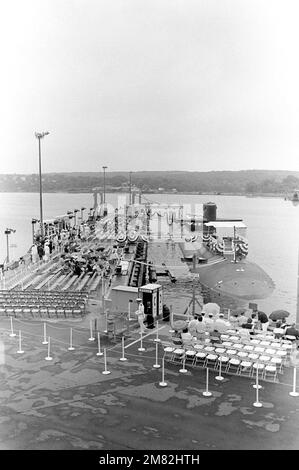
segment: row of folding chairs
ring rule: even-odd
[[[88,298],[88,293],[84,293],[84,295],[81,293],[74,294],[67,292],[60,292],[59,296],[55,292],[50,293],[46,291],[28,291],[14,292],[12,291],[10,295],[6,295],[4,296],[0,295],[0,301],[7,301],[16,299],[20,299],[29,300],[30,298],[41,299],[39,298],[60,299],[66,299],[87,300]]]
[[[228,331],[224,334],[221,334],[221,339],[223,339],[231,341],[243,341],[241,342],[249,341],[255,343],[255,344],[268,345],[272,343],[285,343],[291,340],[287,339],[289,338],[280,337],[282,338],[276,338],[274,337],[276,336],[271,333],[263,333],[265,334],[259,333],[255,334],[248,337],[243,335],[238,330],[233,332]],[[291,338],[295,340],[295,337]]]
[[[65,293],[58,291],[53,291],[55,292],[44,290],[42,291],[34,289],[22,290],[18,290],[14,289],[16,290],[9,290],[11,291],[4,290],[0,290],[0,297],[3,296],[7,296],[16,294],[29,295],[32,293],[34,293],[42,295],[65,295]],[[68,296],[69,295],[80,296],[85,296],[89,295],[85,292],[80,292],[69,290],[71,291],[67,291]]]
[[[251,344],[258,345],[262,347],[273,347],[275,348],[285,344],[292,344],[291,338],[276,338],[268,336],[266,340],[263,335],[255,335],[249,338],[244,337],[242,336],[225,334],[221,334],[220,338],[223,341],[227,341],[233,343]]]
[[[283,361],[280,357],[264,357],[260,355],[253,355],[250,358],[250,354],[246,357],[240,357],[237,353],[233,354],[228,350],[221,352],[216,350],[214,351],[197,351],[193,349],[188,349],[166,346],[164,349],[165,359],[175,363],[183,363],[183,361],[193,367],[197,367],[219,369],[221,363],[222,372],[250,377],[256,376],[257,372],[260,379],[277,381],[278,373],[282,373]]]
[[[267,358],[278,357],[282,360],[284,364],[287,363],[289,357],[293,349],[293,344],[290,342],[283,344],[278,344],[278,347],[262,347],[258,344],[233,343],[225,341],[221,343],[216,345],[211,343],[207,344],[205,343],[201,343],[185,345],[192,349],[198,350],[202,350],[204,349],[210,352],[217,350],[222,353],[226,351],[230,354],[238,354],[242,358],[251,357],[249,358],[255,359],[255,356],[261,356]]]
[[[45,301],[48,302],[77,302],[86,303],[88,299],[83,297],[67,296],[52,296],[54,297],[48,296],[37,296],[33,295],[31,296],[15,296],[4,298],[0,298],[0,303],[4,304],[21,303],[28,303],[32,302],[37,303]]]
[[[6,309],[29,308],[34,308],[49,307],[53,306],[55,308],[65,308],[69,307],[70,308],[74,308],[78,307],[86,310],[86,303],[81,300],[76,301],[76,300],[61,299],[57,300],[53,299],[54,300],[48,299],[38,299],[36,300],[32,299],[28,299],[27,301],[22,300],[16,301],[16,300],[9,302],[0,302],[0,309]]]
[[[292,344],[279,344],[275,343],[267,345],[265,345],[250,343],[248,344],[239,342],[234,343],[227,341],[223,341],[221,344],[223,347],[246,351],[255,351],[259,353],[264,353],[272,355],[276,355],[279,352],[284,351],[287,355],[293,348]],[[285,355],[284,353],[281,355]]]
[[[60,317],[77,316],[83,316],[85,312],[83,308],[77,307],[72,308],[66,307],[67,308],[48,306],[50,307],[45,307],[37,308],[39,307],[31,308],[27,307],[17,308],[0,308],[0,315],[12,316],[17,317],[19,316],[24,317],[36,317],[36,316],[52,318],[54,316],[58,318]]]
[[[189,347],[185,347],[185,349],[193,350],[197,352],[203,351],[209,353],[224,354],[230,356],[237,356],[239,359],[244,360],[248,359],[251,360],[262,360],[262,362],[268,362],[272,360],[278,364],[285,365],[288,361],[288,359],[292,349],[266,350],[257,347],[253,349],[250,346],[242,348],[235,348],[227,346],[223,344],[215,346],[215,345],[198,344]]]
[[[46,302],[38,304],[36,303],[20,304],[13,304],[6,306],[0,306],[0,313],[5,311],[6,312],[13,312],[15,309],[17,312],[21,309],[42,309],[47,308],[45,309],[54,308],[56,309],[61,308],[78,308],[85,312],[86,308],[86,305],[82,303],[78,303],[74,302],[70,303],[55,303]]]

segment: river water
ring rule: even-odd
[[[205,195],[150,194],[144,196],[151,201],[178,204],[190,204],[190,213],[194,208],[196,204],[202,204],[211,201],[217,203],[217,217],[242,218],[248,228],[247,236],[249,244],[249,251],[248,260],[255,262],[263,268],[272,278],[276,286],[275,290],[270,297],[259,301],[259,307],[268,313],[277,308],[282,308],[290,311],[294,320],[297,306],[297,287],[299,232],[299,206],[294,206],[291,201],[285,201],[281,198],[249,198],[241,196]],[[15,229],[16,233],[9,235],[10,257],[17,259],[29,248],[32,238],[32,218],[39,218],[39,193],[0,193],[0,260],[3,261],[6,255],[6,238],[3,231],[8,227]],[[43,198],[43,207],[44,219],[50,218],[63,214],[68,210],[87,208],[84,212],[85,216],[93,204],[93,198],[91,194],[85,193],[80,194],[62,193],[44,193]],[[119,202],[119,198],[124,198],[125,194],[108,193],[105,200],[114,207],[123,204],[123,199]]]

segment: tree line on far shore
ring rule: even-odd
[[[299,187],[299,172],[260,170],[245,170],[241,171],[214,171],[206,172],[168,171],[146,171],[132,172],[131,177],[132,184],[144,192],[174,192],[199,193],[260,194],[289,194]],[[43,192],[89,192],[95,187],[103,187],[103,174],[94,172],[78,173],[49,173],[43,174]],[[0,176],[0,192],[39,192],[39,174],[7,174]],[[129,172],[106,172],[106,191],[127,191],[129,187]]]

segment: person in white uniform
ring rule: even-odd
[[[144,306],[141,300],[142,299],[136,299],[139,305],[138,304],[138,309],[135,313],[137,317],[139,325],[140,325],[140,332],[144,333],[146,329],[144,325],[145,315],[144,310]]]

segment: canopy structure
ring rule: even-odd
[[[204,224],[206,226],[212,226],[216,228],[247,228],[247,226],[241,221],[211,221]]]

